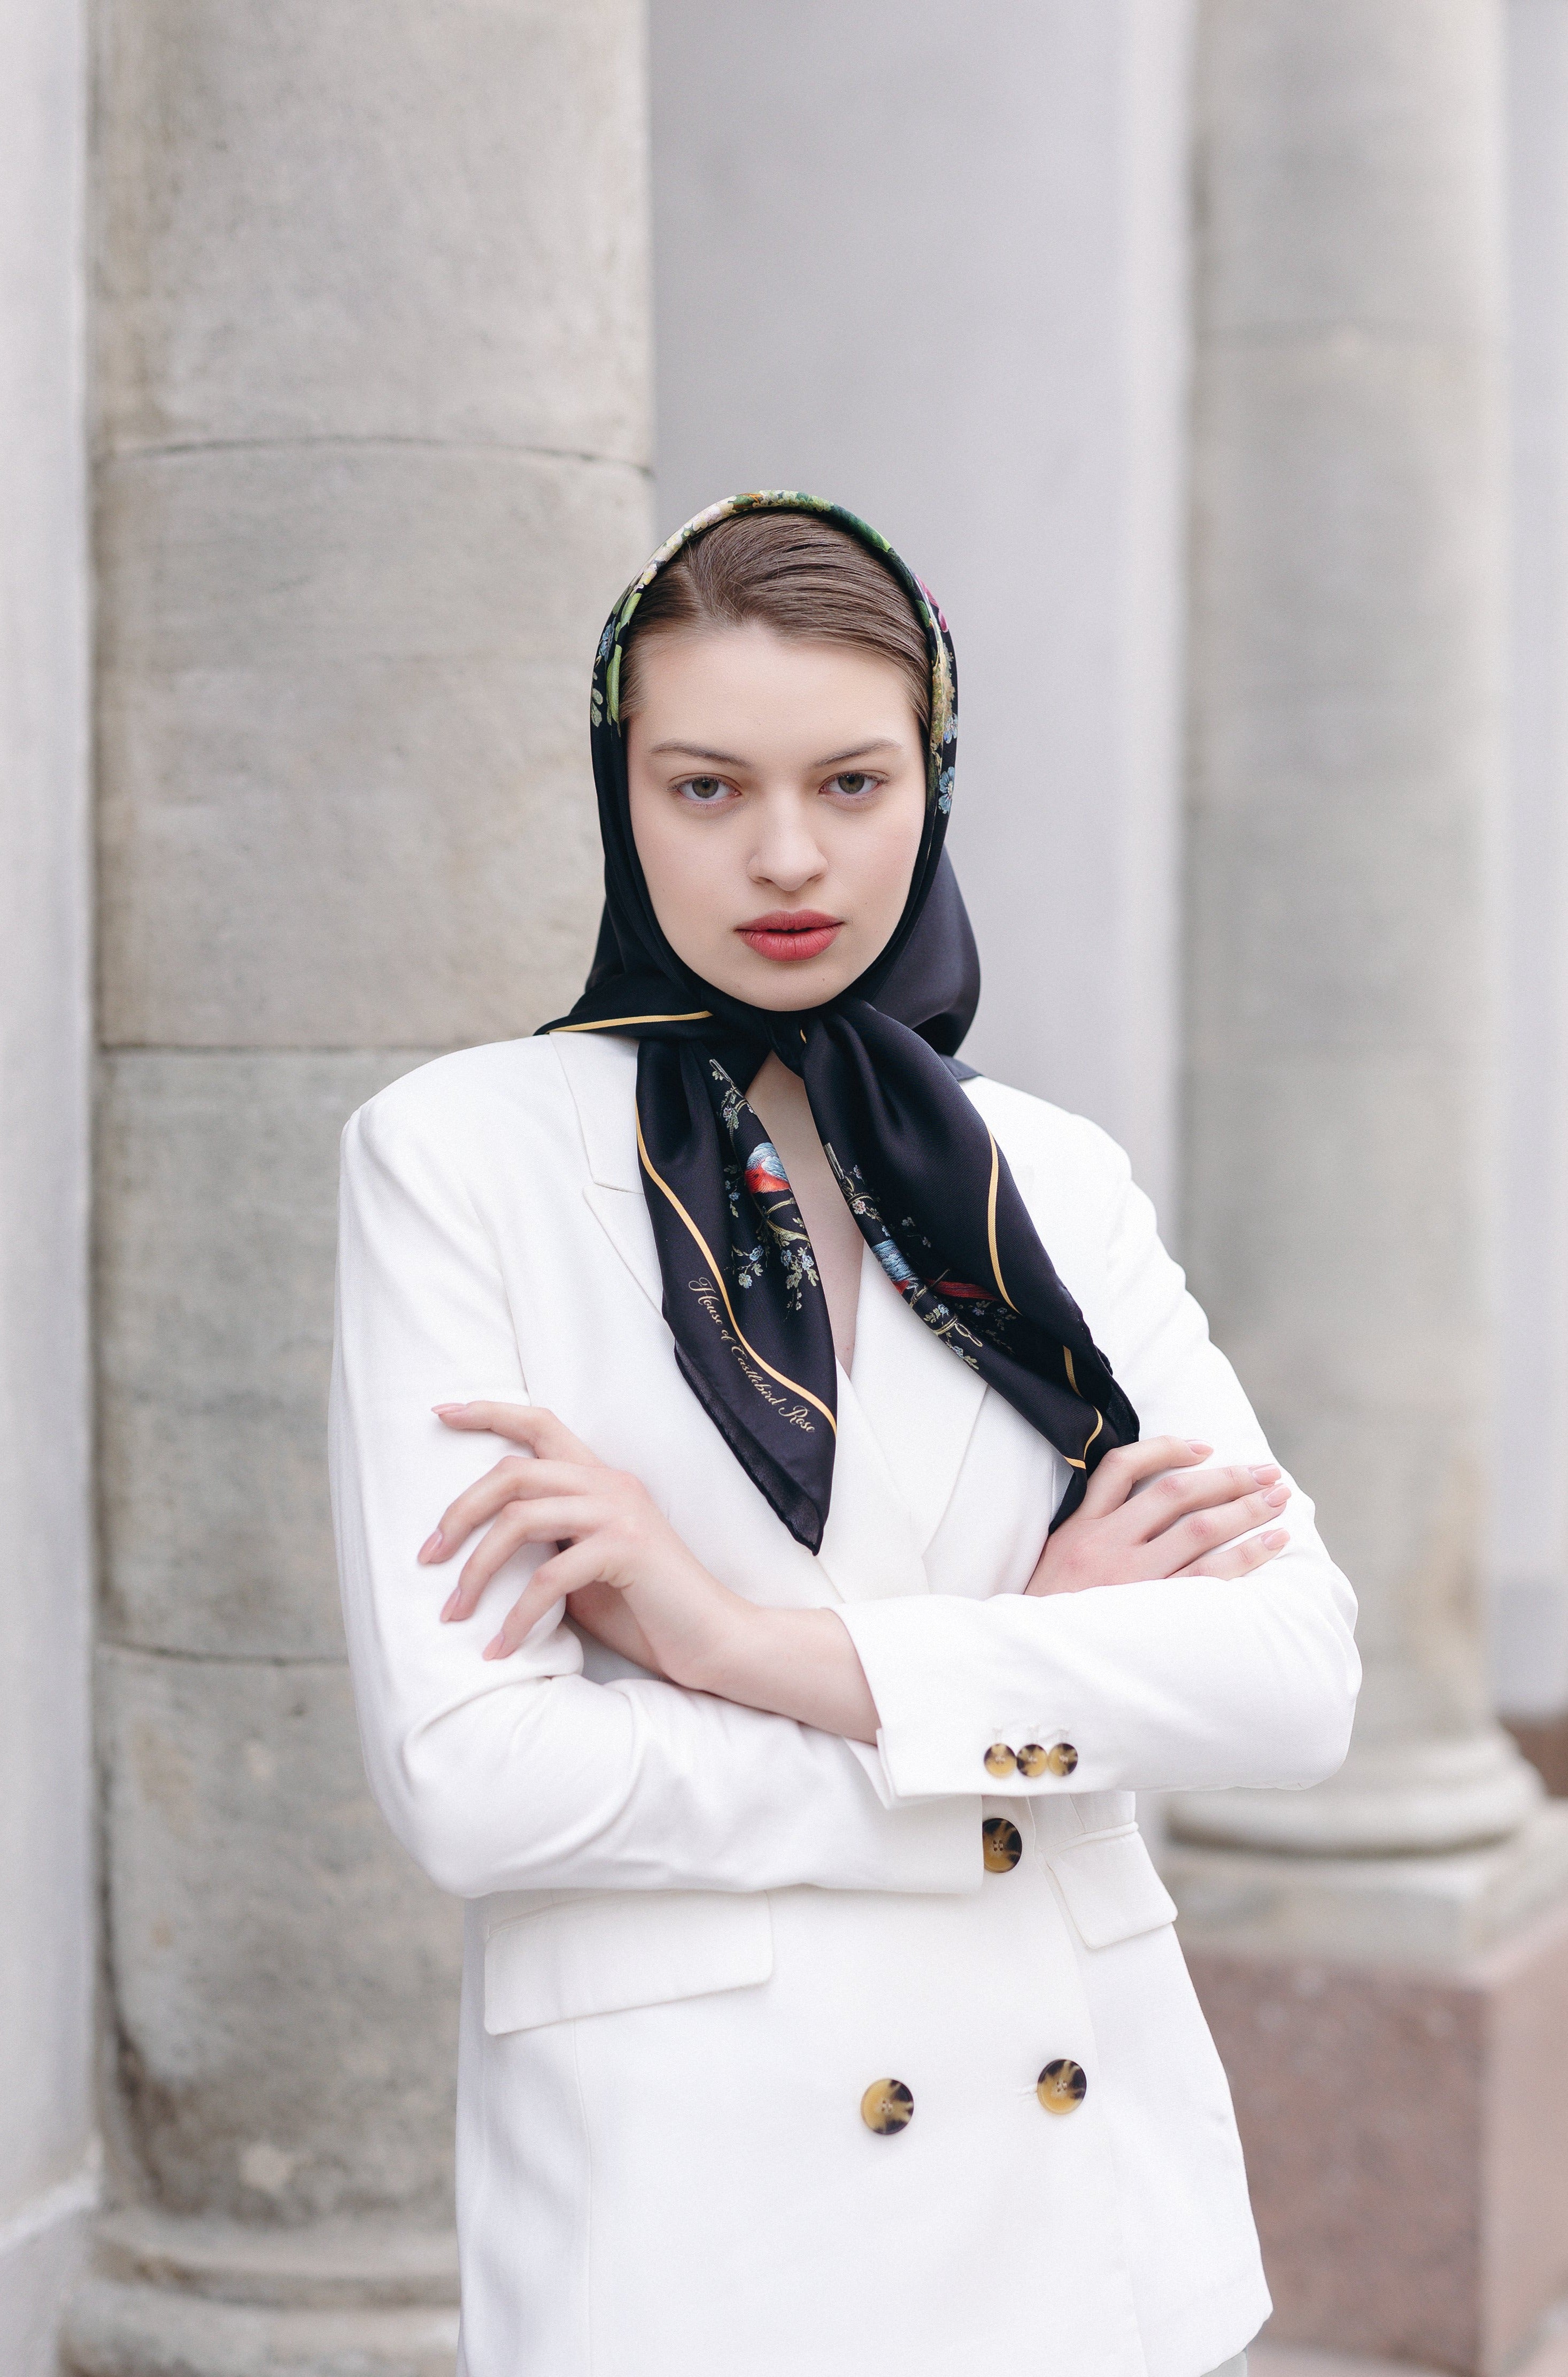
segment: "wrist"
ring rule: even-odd
[[[769,1619],[778,1613],[761,1608],[717,1583],[701,1635],[692,1642],[691,1673],[683,1679],[690,1688],[738,1702],[750,1702],[750,1687],[766,1665],[763,1644]]]
[[[679,1572],[662,1572],[627,1589],[625,1598],[659,1653],[663,1672],[672,1683],[719,1697],[736,1697],[737,1679],[754,1664],[748,1647],[754,1621],[763,1614],[716,1579],[682,1547]]]

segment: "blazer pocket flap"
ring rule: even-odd
[[[485,2031],[498,2035],[754,1985],[769,1977],[774,1964],[771,1914],[766,1894],[727,1895],[705,1892],[647,1893],[562,1899],[494,1926],[485,1942]]]
[[[1175,1904],[1158,1876],[1137,1828],[1131,1827],[1051,1848],[1045,1859],[1061,1890],[1075,1925],[1087,1948],[1100,1949],[1172,1922],[1178,1913]]]

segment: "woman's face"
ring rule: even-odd
[[[755,622],[737,627],[653,633],[639,649],[640,705],[626,725],[631,823],[653,907],[669,943],[693,973],[735,998],[774,1011],[811,1008],[831,1000],[867,968],[889,940],[904,907],[923,830],[926,787],[924,740],[901,675],[893,663],[854,648],[787,639]]]

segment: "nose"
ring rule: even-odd
[[[757,804],[758,832],[748,865],[749,878],[760,885],[768,885],[791,897],[826,873],[827,864],[814,831],[814,795],[802,795],[792,789],[769,794]]]

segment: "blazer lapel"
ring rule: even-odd
[[[582,1134],[588,1175],[584,1199],[639,1286],[661,1312],[663,1293],[658,1256],[636,1157],[635,1099],[636,1051],[634,1044],[590,1034],[556,1033],[551,1037],[574,1098]]]

